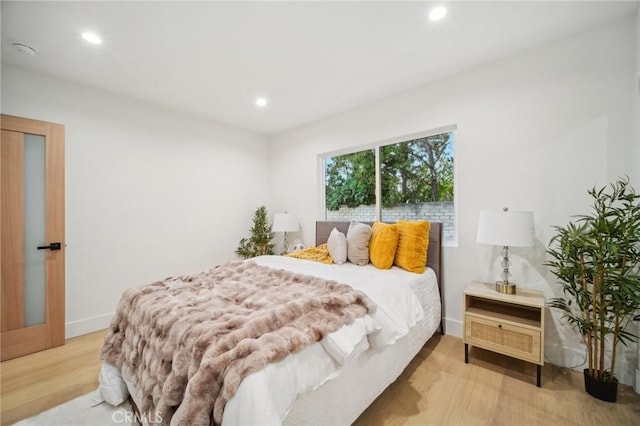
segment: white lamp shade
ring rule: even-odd
[[[299,226],[298,221],[295,215],[286,212],[284,213],[277,213],[274,215],[274,219],[272,227],[272,232],[295,232],[299,230]]]
[[[477,242],[485,244],[515,247],[529,247],[534,245],[534,225],[532,212],[500,211],[482,211],[480,215],[477,234]]]

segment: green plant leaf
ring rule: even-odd
[[[591,213],[574,216],[566,226],[553,226],[555,233],[550,240],[547,253],[550,258],[545,264],[557,279],[564,296],[550,299],[549,306],[562,312],[569,325],[576,329],[583,335],[591,335],[593,339],[605,338],[610,347],[611,341],[607,336],[615,336],[614,340],[624,345],[638,340],[638,336],[627,331],[625,327],[640,309],[640,197],[629,184],[629,177],[624,177],[609,185],[600,188],[594,187],[587,191],[592,199]],[[611,359],[611,368],[597,374],[612,381],[611,371],[615,371],[615,359]],[[604,358],[608,351],[598,354]],[[600,365],[599,358],[594,365]]]

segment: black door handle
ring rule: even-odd
[[[49,245],[45,246],[38,246],[37,249],[40,250],[45,249],[56,250],[60,250],[61,248],[61,243],[59,242],[54,242]]]

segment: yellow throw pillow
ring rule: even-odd
[[[394,260],[394,264],[410,272],[419,273],[423,273],[426,266],[427,252],[429,239],[430,221],[397,221],[398,233],[398,244]]]
[[[316,247],[312,247],[308,248],[295,252],[284,255],[286,256],[299,259],[314,261],[327,264],[334,264],[331,257],[326,243],[320,245]]]
[[[369,245],[370,262],[379,269],[390,269],[393,265],[398,243],[398,229],[396,224],[387,224],[379,222],[375,222],[372,227],[372,233]]]

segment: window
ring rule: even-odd
[[[322,155],[324,178],[324,214],[326,220],[354,220],[371,221],[378,220],[394,222],[400,219],[415,220],[429,220],[443,223],[443,240],[448,245],[455,245],[457,240],[455,214],[454,191],[454,127],[435,133],[404,138],[399,142],[379,144],[374,148],[338,155]]]
[[[327,220],[349,220],[353,218],[365,221],[373,221],[376,217],[376,176],[375,153],[374,148],[338,156],[325,158],[325,206],[327,213]]]

